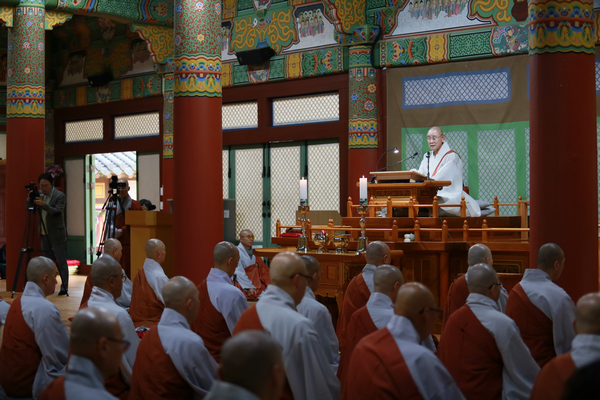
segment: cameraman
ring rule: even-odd
[[[117,203],[117,211],[115,221],[115,238],[119,239],[122,245],[122,256],[120,262],[128,277],[130,276],[130,233],[127,225],[125,225],[125,215],[124,211],[130,210],[133,211],[143,211],[141,204],[137,201],[132,199],[129,195],[130,188],[127,179],[119,179],[118,182],[119,191],[118,192],[119,200]]]
[[[42,254],[57,263],[58,268],[61,279],[61,289],[58,295],[64,295],[68,296],[68,283],[69,275],[67,262],[66,247],[67,236],[64,217],[64,213],[66,202],[66,197],[64,193],[53,187],[53,178],[51,174],[47,173],[42,173],[37,180],[41,191],[40,196],[35,198],[34,202],[41,210],[41,218],[46,229],[44,230],[40,221],[39,231],[41,239]],[[31,205],[31,195],[27,200],[27,204]]]

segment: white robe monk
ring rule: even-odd
[[[3,367],[0,377],[0,383],[9,397],[35,397],[49,384],[58,377],[64,375],[69,349],[69,333],[61,318],[60,313],[56,306],[46,299],[43,290],[35,283],[28,281],[22,295],[14,300],[8,314],[3,334],[2,347],[0,351],[0,363]]]
[[[386,327],[363,338],[354,350],[350,363],[347,378],[344,384],[344,398],[350,400],[375,399],[465,399],[451,376],[436,356],[427,348],[421,345],[419,335],[410,320],[405,317],[393,315]]]
[[[274,285],[270,285],[256,305],[245,311],[238,322],[234,334],[249,329],[266,330],[281,345],[283,353],[284,367],[293,399],[298,400],[321,400],[338,399],[340,392],[339,381],[333,372],[323,351],[316,331],[312,322],[297,312],[293,298],[282,289]]]
[[[575,317],[575,305],[568,294],[551,280],[549,274],[540,269],[526,269],[522,280],[512,290],[508,300],[507,309],[507,315],[515,321],[525,342],[539,365],[542,366],[556,355],[564,354],[570,350],[572,341],[575,336],[573,324]]]
[[[465,197],[467,217],[477,217],[481,216],[481,211],[477,202],[463,190],[463,180],[462,176],[463,168],[462,162],[458,154],[450,149],[447,139],[445,141],[436,155],[431,151],[425,154],[418,170],[415,170],[423,175],[427,176],[429,164],[429,176],[431,180],[444,181],[451,181],[451,186],[446,186],[437,192],[438,201],[442,209],[450,214],[460,216],[460,207],[443,207],[443,203],[456,205],[460,205],[461,201],[461,197]],[[428,159],[427,155],[431,156]]]
[[[152,259],[146,258],[142,269],[139,270],[134,280],[132,298],[129,310],[130,315],[136,327],[142,326],[146,326],[150,328],[154,327],[160,319],[164,306],[164,302],[161,292],[164,285],[168,280],[167,276],[159,263]]]
[[[127,310],[130,305],[132,292],[133,288],[133,284],[126,274],[122,268],[122,273],[125,279],[123,283],[121,294],[118,299],[115,300],[115,303]],[[81,301],[79,309],[89,306],[87,305],[90,296],[93,289],[93,285],[91,281],[91,273],[86,279],[84,286],[84,290]],[[109,255],[103,255],[103,257],[108,256]]]
[[[340,360],[339,347],[339,343],[333,326],[331,314],[327,307],[317,301],[314,293],[311,288],[307,286],[305,295],[302,301],[297,307],[297,311],[302,315],[312,321],[316,330],[324,352],[335,374]]]

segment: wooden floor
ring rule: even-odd
[[[83,292],[84,284],[87,276],[81,275],[69,275],[69,297],[65,296],[58,296],[60,289],[60,278],[54,294],[47,297],[46,299],[56,305],[60,312],[62,320],[70,331],[71,324],[68,318],[73,317],[78,310]],[[11,302],[11,294],[10,290],[12,286],[12,282],[9,283],[5,280],[0,280],[0,296],[6,301]],[[21,294],[18,292],[14,295],[16,297]]]

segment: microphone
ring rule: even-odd
[[[402,160],[392,164],[387,165],[387,166],[382,168],[381,170],[385,169],[395,165],[400,164],[405,161],[407,161],[416,157],[419,153],[416,151],[414,154]],[[380,170],[376,170],[376,172],[379,172]]]
[[[386,151],[381,155],[377,163],[376,167],[376,171],[379,171],[378,166],[381,160],[384,155],[391,151],[394,151],[395,154],[399,153],[399,149],[398,151],[397,147],[393,147],[393,148]]]
[[[427,160],[427,180],[430,180],[429,163],[431,154],[430,153],[432,152],[428,151],[426,154]]]

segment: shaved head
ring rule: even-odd
[[[379,266],[386,263],[391,261],[391,253],[390,248],[383,242],[379,241],[375,241],[368,244],[366,251],[366,261],[368,264],[372,264],[376,266]]]
[[[166,307],[177,310],[188,300],[194,297],[198,297],[198,291],[194,283],[187,278],[182,276],[176,276],[167,281],[163,287],[162,294]]]
[[[435,134],[439,136],[443,135],[443,132],[441,128],[436,126],[435,126],[431,128],[430,128],[428,132],[429,133]]]
[[[280,345],[266,332],[254,330],[248,330],[239,333],[226,341],[222,349],[219,373],[221,380],[243,387],[258,396],[262,394],[271,381],[274,368],[278,367],[283,372],[283,366],[282,351]],[[283,386],[283,379],[281,379],[280,390]],[[253,367],[248,368],[249,364]]]
[[[594,292],[582,296],[577,303],[576,308],[576,317],[575,321],[577,333],[580,334],[589,334],[600,335],[600,293]]]
[[[161,240],[153,238],[153,239],[148,240],[145,245],[145,248],[146,256],[153,259],[155,258],[158,251],[165,250],[165,246],[163,242]]]
[[[555,262],[562,262],[564,259],[564,253],[562,249],[557,245],[553,243],[547,243],[540,247],[538,254],[537,263],[538,269],[540,269],[547,272],[553,268]]]
[[[213,253],[213,261],[215,266],[219,266],[226,262],[230,258],[234,257],[239,256],[239,251],[237,247],[231,243],[226,241],[222,241],[215,246]]]
[[[422,284],[417,282],[410,282],[401,286],[398,292],[394,306],[395,314],[410,320],[422,341],[431,335],[437,317],[434,297],[428,288]]]
[[[72,320],[71,329],[71,349],[74,354],[84,355],[88,347],[97,343],[100,338],[105,337],[113,337],[116,329],[120,329],[120,326],[115,316],[104,308],[96,307],[86,307],[78,311]]]
[[[121,247],[122,249],[122,246],[119,240],[112,238],[108,238],[104,243],[104,253],[107,254],[111,255],[116,248]]]
[[[469,248],[468,255],[468,265],[471,266],[482,263],[486,263],[491,266],[493,262],[492,259],[492,255],[490,249],[486,245],[482,244],[475,244]]]
[[[111,277],[118,276],[122,276],[122,270],[120,265],[114,258],[110,257],[100,257],[92,263],[91,274],[91,278],[93,285],[103,288]]]
[[[312,276],[320,270],[320,265],[319,261],[315,258],[311,256],[307,255],[302,255],[301,257],[304,264],[305,265],[309,276]]]
[[[496,271],[493,268],[486,264],[481,263],[473,266],[470,268],[468,276],[468,287],[470,293],[475,293],[479,294],[486,295],[491,286],[497,284],[499,281]]]
[[[40,257],[35,257],[30,260],[27,267],[27,280],[35,283],[39,284],[44,275],[54,276],[56,272],[56,267],[53,261],[47,257],[39,256]]]
[[[295,253],[289,252],[284,252],[276,255],[271,262],[270,273],[271,284],[280,288],[290,295],[294,301],[296,305],[300,304],[304,296],[308,282],[308,271],[301,257]]]
[[[375,292],[383,293],[387,295],[394,290],[395,285],[398,288],[404,284],[403,276],[400,270],[396,267],[392,265],[384,265],[379,266],[375,271],[374,276],[374,288]],[[392,301],[396,300],[394,298]]]

